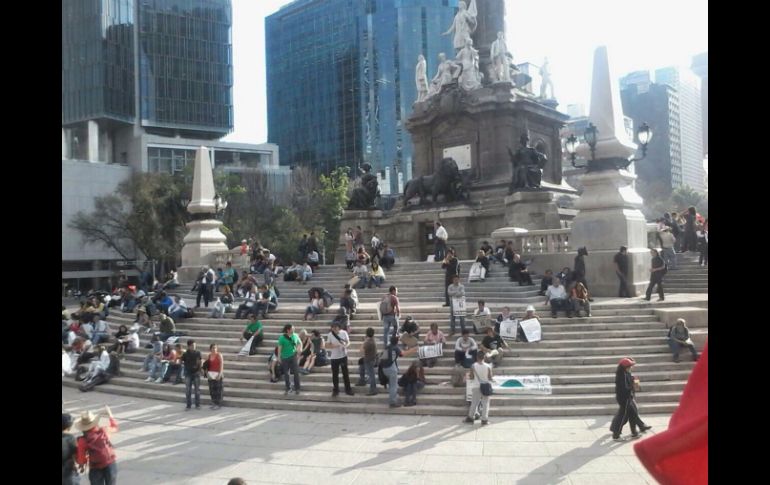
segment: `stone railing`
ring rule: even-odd
[[[568,252],[573,249],[570,245],[571,228],[526,231],[516,228],[503,228],[497,230],[492,233],[493,240],[505,239],[507,241],[513,241],[514,247],[523,254],[534,254]],[[658,247],[657,234],[657,224],[653,223],[647,223],[647,236],[648,247]]]

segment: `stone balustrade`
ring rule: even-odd
[[[249,268],[249,255],[240,255],[240,246],[226,251],[215,251],[206,256],[206,263],[209,267],[214,268],[224,267],[229,260],[232,263],[233,267],[239,270]]]
[[[570,246],[570,242],[571,228],[549,229],[528,231],[524,229],[511,227],[507,227],[496,230],[492,234],[492,239],[496,241],[503,239],[514,242],[514,247],[523,255],[528,255],[550,253],[568,252],[577,249]],[[657,234],[657,223],[647,223],[648,247],[658,247]]]

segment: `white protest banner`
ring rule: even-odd
[[[544,375],[530,375],[528,376],[493,376],[492,383],[493,394],[527,394],[552,395],[552,387],[550,381],[550,376]],[[473,380],[469,379],[466,383],[466,401],[472,400],[472,390],[476,382],[475,383],[475,375]]]
[[[418,359],[427,359],[441,357],[443,354],[443,344],[439,343],[432,345],[423,345],[418,347]]]
[[[518,322],[527,338],[528,342],[533,342],[540,341],[542,337],[542,332],[540,322],[536,317],[531,319],[525,320]]]
[[[502,338],[506,338],[515,339],[517,332],[518,319],[510,320],[512,319],[505,319],[500,324],[500,331],[499,333]]]
[[[178,336],[169,336],[165,342],[167,344],[172,345],[176,344],[179,338]]]
[[[475,262],[471,267],[469,271],[468,282],[478,281],[482,279],[482,268],[481,263]]]
[[[255,336],[253,335],[252,335],[241,350],[239,351],[238,355],[245,355],[245,356],[249,355],[250,350]]]
[[[488,315],[473,315],[473,321],[474,329],[476,333],[485,333],[487,327],[494,327],[491,321],[491,317]]]
[[[460,316],[464,317],[466,314],[466,304],[465,297],[452,297],[452,311],[454,316]]]

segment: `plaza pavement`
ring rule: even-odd
[[[238,476],[248,483],[301,484],[395,484],[399,485],[426,484],[616,485],[656,484],[632,452],[635,441],[613,443],[608,427],[612,416],[580,418],[495,418],[493,396],[489,426],[462,424],[460,418],[404,415],[339,414],[228,408],[212,411],[206,405],[200,410],[185,411],[183,402],[173,403],[98,393],[82,393],[74,389],[62,387],[62,409],[76,416],[85,409],[97,410],[108,403],[119,424],[119,432],[112,437],[118,459],[118,482],[122,485],[170,484],[225,485],[229,479]],[[643,420],[654,427],[650,434],[665,430],[670,416],[647,416],[642,405],[640,411]],[[626,425],[624,435],[631,433]]]

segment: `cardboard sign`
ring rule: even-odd
[[[518,319],[509,319],[503,320],[500,324],[500,336],[505,339],[515,339],[517,332]]]
[[[466,302],[464,297],[452,297],[452,311],[454,316],[460,316],[464,317],[466,314]]]
[[[440,344],[428,345],[423,345],[418,347],[418,355],[419,359],[427,359],[441,357],[443,354],[443,344],[439,343]]]
[[[542,332],[540,323],[538,319],[534,318],[518,322],[529,342],[533,342],[540,341],[542,337]]]
[[[476,262],[472,264],[472,265],[469,271],[468,282],[478,281],[482,279],[483,275],[482,272],[483,268],[480,262]]]
[[[241,355],[248,356],[251,348],[252,343],[254,339],[255,335],[252,335],[241,350],[239,351],[238,355]]]
[[[492,381],[493,394],[525,394],[548,395],[552,395],[552,387],[550,381],[550,376],[544,375],[530,375],[528,376],[493,376]],[[466,380],[466,401],[472,401],[472,390],[476,385],[476,377]]]

